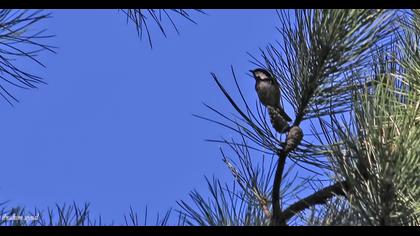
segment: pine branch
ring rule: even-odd
[[[288,220],[298,213],[312,206],[319,204],[325,204],[328,200],[334,196],[338,195],[345,196],[345,192],[349,190],[349,185],[347,181],[342,181],[329,186],[324,188],[318,191],[307,197],[296,202],[290,206],[281,213],[284,221]]]
[[[27,89],[37,88],[38,84],[47,84],[41,77],[31,73],[29,69],[22,66],[17,62],[23,59],[27,59],[45,68],[45,66],[38,57],[40,52],[47,51],[54,53],[55,47],[45,43],[45,40],[55,36],[45,34],[45,30],[39,30],[33,31],[32,28],[41,22],[51,17],[50,13],[45,13],[41,10],[20,10],[0,9],[0,96],[8,103],[13,106],[14,102],[19,102],[12,89],[12,87]]]
[[[280,206],[280,187],[281,185],[284,168],[287,156],[289,151],[285,149],[283,149],[279,154],[279,159],[278,164],[276,170],[273,186],[272,196],[273,212],[270,224],[273,226],[285,225],[286,223],[283,219]]]
[[[282,150],[279,154],[279,159],[274,181],[273,186],[272,198],[273,202],[273,215],[271,219],[271,225],[286,225],[286,221],[281,211],[280,204],[280,188],[285,164],[287,156],[291,151],[295,150],[302,140],[303,136],[302,130],[297,126],[292,126],[287,134],[286,143],[283,147]]]
[[[127,18],[127,22],[131,21],[134,25],[140,38],[142,38],[144,32],[146,33],[150,47],[152,48],[152,39],[151,32],[150,23],[154,22],[166,39],[167,37],[166,30],[167,26],[165,23],[165,19],[168,20],[170,24],[177,34],[181,34],[173,18],[177,15],[195,24],[197,24],[192,18],[190,14],[192,11],[200,13],[205,14],[204,10],[198,9],[191,10],[191,9],[186,10],[182,9],[120,9],[125,14]]]
[[[268,68],[278,76],[285,86],[282,90],[286,96],[296,112],[296,117],[292,125],[298,127],[304,119],[309,117],[309,114],[321,115],[322,111],[327,110],[326,114],[333,114],[343,112],[338,107],[345,109],[347,103],[352,97],[345,94],[353,91],[347,89],[341,92],[337,84],[342,83],[340,73],[343,77],[346,72],[360,67],[365,59],[369,48],[376,42],[383,38],[388,32],[386,28],[378,27],[376,31],[371,29],[375,22],[387,21],[382,11],[375,12],[367,11],[356,11],[351,14],[344,11],[320,11],[296,11],[296,28],[291,27],[289,15],[285,13],[279,15],[283,27],[280,31],[283,37],[284,42],[293,46],[289,48],[286,44],[282,49],[285,58],[272,46],[266,55],[263,51],[263,56]],[[273,205],[273,214],[270,225],[286,225],[287,219],[281,211],[280,204],[280,189],[283,171],[287,156],[291,150],[284,148],[279,155],[279,160],[274,181],[272,197]],[[359,35],[365,33],[371,40],[361,41]],[[326,192],[322,192],[328,199],[333,193],[328,187]],[[325,101],[333,101],[332,97],[336,103],[332,106],[324,106]],[[371,17],[359,25],[357,19],[362,18]],[[354,33],[348,34],[345,28],[350,26]],[[332,88],[334,88],[328,97],[326,92]],[[323,110],[316,110],[311,107],[323,108]],[[328,25],[335,25],[332,31]],[[360,40],[362,45],[353,43]]]

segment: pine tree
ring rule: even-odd
[[[205,104],[218,118],[198,117],[225,127],[236,134],[235,138],[209,141],[225,144],[220,150],[223,161],[231,172],[234,180],[232,184],[224,183],[216,178],[206,179],[211,198],[195,190],[190,193],[191,202],[179,200],[178,225],[275,225],[419,225],[420,217],[420,56],[420,10],[312,10],[278,11],[280,23],[278,29],[280,36],[279,41],[260,50],[260,56],[250,55],[255,65],[271,72],[281,85],[282,103],[292,108],[294,115],[292,127],[288,132],[279,134],[275,129],[275,120],[271,120],[269,112],[257,100],[254,107],[241,88],[251,85],[238,77],[234,67],[230,68],[240,101],[235,100],[233,92],[227,91],[216,74],[210,74],[236,113],[232,116],[223,113],[212,106]],[[11,50],[0,52],[10,56],[27,57],[41,64],[33,55],[42,50],[53,51],[54,47],[40,43],[45,35],[27,33],[26,27],[50,16],[39,12],[31,14],[26,11],[12,15],[10,10],[2,10],[0,14],[0,41]],[[32,213],[21,207],[7,208],[5,203],[0,203],[0,215],[27,215],[40,216],[37,220],[32,221],[0,219],[0,225],[102,225],[101,219],[90,219],[89,204],[79,207],[75,204],[58,206],[45,212],[36,209]],[[122,10],[138,30],[139,36],[145,30],[151,47],[151,38],[146,19],[152,19],[166,36],[162,21],[162,14],[173,23],[170,12],[191,20],[187,11],[175,9],[171,11],[146,9]],[[39,77],[26,73],[5,57],[0,57],[0,71],[10,77],[2,77],[3,81],[17,87],[34,87],[42,81]],[[137,214],[130,207],[130,213],[125,219],[127,225],[142,225]],[[10,103],[18,100],[0,83],[0,95]],[[32,46],[35,50],[21,51],[11,45],[17,42]],[[156,225],[167,225],[171,212],[156,220]]]
[[[232,73],[241,101],[235,101],[231,92],[226,90],[216,75],[211,75],[222,92],[239,116],[229,117],[211,106],[207,106],[221,118],[215,119],[199,116],[234,131],[238,138],[230,140],[223,139],[215,141],[226,145],[231,154],[221,149],[224,162],[231,171],[236,183],[232,185],[224,185],[217,179],[207,181],[212,198],[206,200],[197,190],[190,194],[194,206],[181,200],[179,204],[188,224],[193,225],[419,225],[419,206],[420,129],[419,122],[420,22],[419,11],[367,10],[295,10],[278,12],[280,40],[262,49],[260,57],[252,56],[255,65],[270,71],[278,80],[284,100],[292,107],[295,114],[293,126],[303,129],[303,141],[293,140],[294,145],[289,145],[290,135],[279,135],[270,124],[267,112],[259,103],[254,108],[244,95],[233,67]]]

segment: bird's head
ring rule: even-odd
[[[260,68],[256,68],[258,69],[250,70],[250,71],[253,75],[256,80],[271,80],[269,79],[273,78],[272,74],[268,71],[267,70]]]

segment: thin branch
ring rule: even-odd
[[[312,206],[319,204],[325,204],[328,200],[334,196],[338,195],[345,196],[345,192],[349,191],[349,185],[347,181],[342,181],[329,186],[324,188],[318,191],[307,197],[296,202],[283,211],[281,215],[282,215],[284,221],[288,220],[298,213]]]
[[[127,22],[131,21],[134,25],[140,38],[142,38],[145,31],[149,44],[152,49],[152,40],[151,23],[154,22],[166,39],[167,37],[166,31],[167,25],[165,22],[165,17],[162,17],[162,12],[178,35],[181,33],[180,32],[173,18],[177,15],[195,24],[197,24],[191,17],[188,11],[193,11],[194,10],[173,9],[120,9],[125,14],[127,18]],[[198,9],[194,9],[195,12],[205,14],[204,10]]]
[[[282,222],[281,210],[280,205],[280,189],[285,163],[287,157],[288,151],[285,150],[287,149],[283,149],[279,154],[279,159],[274,180],[273,187],[272,195],[273,213],[270,224],[274,226],[277,225],[285,225],[284,221]]]
[[[14,92],[9,85],[24,89],[37,88],[37,84],[47,84],[40,77],[28,72],[16,62],[22,59],[28,59],[45,68],[45,66],[38,58],[38,54],[43,51],[48,51],[54,53],[55,47],[50,45],[46,44],[44,40],[54,37],[54,35],[46,35],[45,30],[33,31],[30,29],[43,21],[51,17],[49,13],[45,13],[41,10],[18,10],[0,9],[0,96],[4,98],[12,107],[14,102],[19,102],[16,96],[13,95]]]

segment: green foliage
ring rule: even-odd
[[[216,179],[211,180],[206,179],[211,196],[208,200],[196,190],[189,194],[194,204],[194,205],[181,200],[178,204],[181,208],[180,214],[185,215],[185,221],[186,225],[213,226],[259,226],[268,225],[269,222],[267,217],[264,212],[264,208],[260,205],[261,203],[255,198],[247,196],[250,194],[242,189],[237,189],[237,186],[234,182],[233,187],[229,187],[227,184],[222,185],[220,181]]]
[[[46,213],[37,209],[32,212],[28,210],[23,207],[14,207],[10,209],[6,209],[5,203],[3,207],[0,211],[1,218],[0,223],[1,226],[78,226],[101,225],[101,221],[97,222],[90,219],[89,204],[86,204],[82,207],[77,206],[75,202],[71,205],[56,205],[55,209],[47,209]]]
[[[82,206],[80,206],[75,203],[68,205],[64,204],[60,205],[56,204],[55,208],[47,208],[46,211],[35,208],[32,212],[24,207],[15,207],[9,208],[6,201],[2,203],[0,203],[0,226],[110,226],[114,225],[114,222],[108,223],[103,222],[102,217],[93,217],[90,208],[90,204],[86,203]],[[125,226],[147,226],[149,217],[147,213],[147,206],[145,210],[144,218],[139,217],[137,212],[131,207],[130,208],[129,214],[124,216]],[[162,216],[157,213],[155,220],[151,225],[163,226],[168,225],[168,221],[173,211],[170,209]],[[177,225],[185,225],[185,217],[183,214],[179,214]]]
[[[49,45],[45,43],[45,39],[53,37],[53,35],[48,35],[42,30],[34,32],[29,29],[50,17],[50,14],[39,11],[1,9],[0,12],[0,96],[11,105],[19,100],[10,92],[11,86],[25,89],[36,88],[40,84],[45,84],[41,77],[32,74],[18,66],[16,62],[24,59],[28,59],[44,67],[46,67],[37,58],[38,54],[43,51],[54,52],[55,47]]]
[[[273,201],[280,200],[281,210],[277,219],[284,220],[290,225],[419,225],[419,175],[420,161],[419,112],[420,106],[419,95],[420,61],[419,46],[420,12],[415,10],[407,14],[389,10],[296,10],[292,16],[289,11],[279,12],[281,41],[270,45],[261,51],[262,61],[252,56],[256,65],[272,72],[279,81],[284,99],[293,107],[296,117],[293,125],[305,125],[305,121],[310,122],[310,134],[305,133],[303,142],[290,153],[283,151],[284,139],[273,131],[266,120],[267,115],[259,103],[252,109],[241,90],[234,72],[232,72],[243,106],[234,100],[232,94],[225,89],[214,73],[216,83],[239,116],[231,118],[211,106],[205,105],[221,117],[222,121],[198,116],[223,126],[239,134],[239,140],[210,140],[214,142],[224,143],[234,150],[243,169],[235,167],[231,158],[228,162],[223,150],[222,155],[235,180],[247,197],[238,194],[236,200],[248,205],[253,201],[270,203],[252,205],[260,208],[253,221],[247,220],[261,226],[261,216],[274,217]],[[258,162],[258,155],[249,156],[250,150],[264,154],[277,154],[279,160],[291,160],[294,164],[283,174],[282,165],[271,165],[263,172],[257,172],[261,177],[275,172],[280,175],[280,185],[270,187],[271,178],[264,183],[271,193],[261,191],[255,180],[256,172],[250,167]],[[198,224],[235,225],[243,224],[245,218],[226,218],[228,214],[221,210],[218,215],[206,214],[192,214],[195,209],[184,202],[183,208]],[[298,174],[302,169],[313,171],[315,176],[307,178],[289,178],[294,169]],[[219,202],[216,197],[206,201],[195,191],[193,201],[198,207],[207,202]],[[207,204],[203,209],[208,213],[230,205]],[[300,189],[309,187],[313,188],[313,193],[303,198],[298,196]],[[213,191],[220,183],[214,183],[208,187]],[[293,183],[287,189],[282,179]],[[275,199],[274,191],[280,191],[279,199]],[[293,197],[286,200],[286,194]]]
[[[284,100],[293,108],[295,115],[293,125],[300,127],[304,133],[303,141],[296,147],[286,149],[287,134],[278,134],[271,126],[265,108],[257,101],[253,107],[243,92],[232,66],[232,74],[240,100],[236,101],[233,94],[225,89],[218,77],[212,72],[212,77],[236,113],[230,117],[210,105],[205,104],[218,118],[198,117],[224,127],[236,134],[234,138],[207,141],[224,144],[226,148],[220,150],[224,162],[232,174],[234,181],[232,185],[224,184],[218,179],[206,179],[210,196],[204,195],[195,190],[190,193],[190,201],[184,200],[178,201],[178,225],[412,225],[420,225],[420,26],[420,11],[366,10],[317,10],[278,11],[280,40],[261,49],[261,59],[251,55],[254,64],[270,71],[278,80]],[[80,208],[74,204],[70,206],[56,206],[55,211],[49,209],[46,216],[38,209],[31,215],[40,215],[37,221],[0,221],[0,225],[102,225],[101,221],[90,220],[89,205]],[[166,36],[162,21],[162,15],[167,17],[174,28],[178,31],[169,13],[174,13],[191,20],[190,15],[184,10],[171,10],[134,9],[123,11],[134,24],[140,35],[145,29],[151,46],[151,41],[146,14],[157,24],[162,33]],[[8,30],[0,40],[10,37],[24,37],[26,30],[11,30],[15,22],[0,27]],[[129,215],[124,217],[126,225],[142,225],[138,215],[131,207]],[[2,215],[21,215],[30,214],[23,208],[13,208],[8,210],[3,206]],[[167,225],[171,214],[170,210],[161,218],[157,218],[155,225]],[[29,87],[36,80],[10,75]],[[0,95],[13,97],[0,84]],[[0,15],[0,20],[10,12],[4,11]],[[143,224],[147,225],[147,207]],[[28,22],[37,22],[41,17]],[[29,51],[22,56],[31,56]]]
[[[121,9],[123,13],[127,16],[127,22],[130,21],[134,24],[138,34],[140,38],[143,38],[143,34],[144,32],[147,36],[150,47],[152,48],[152,40],[150,27],[150,23],[153,22],[157,25],[162,34],[167,37],[166,29],[165,24],[165,19],[168,20],[173,29],[179,34],[179,30],[174,20],[174,16],[179,16],[195,24],[197,23],[191,17],[192,12],[205,13],[200,9],[191,10],[177,9],[125,9]]]

